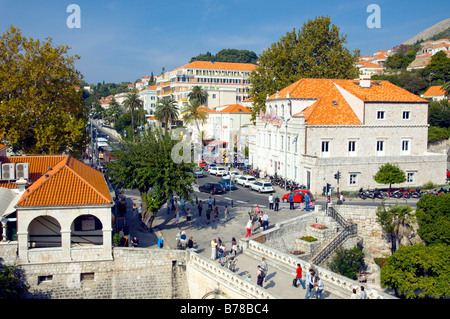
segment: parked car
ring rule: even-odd
[[[273,192],[274,190],[271,183],[267,181],[258,181],[251,183],[249,186],[251,190],[254,190],[260,192],[258,193],[267,192]]]
[[[209,171],[209,169],[213,168],[211,167],[216,167],[218,166],[214,163],[206,163],[205,161],[205,166],[204,164],[203,169]]]
[[[223,179],[219,181],[219,185],[220,183],[224,188],[227,191],[232,190],[236,190],[237,188],[234,182],[233,182],[228,179]]]
[[[202,168],[206,166],[208,164],[203,160],[199,163],[199,167]]]
[[[226,171],[225,168],[221,167],[211,167],[209,170],[209,174],[212,174],[218,176],[223,176]]]
[[[289,195],[292,194],[293,196],[294,202],[298,203],[302,201],[302,197],[305,196],[306,193],[308,193],[310,197],[310,200],[314,200],[314,198],[312,194],[309,190],[303,189],[299,189],[283,195],[282,200],[285,203],[289,201]]]
[[[243,175],[238,178],[236,182],[238,182],[236,183],[245,187],[249,186],[252,183],[256,181],[256,178],[250,175]]]
[[[206,184],[199,186],[199,191],[208,193],[212,195],[214,194],[223,193],[224,191],[224,189],[222,185],[218,183],[206,183]]]
[[[196,168],[193,172],[193,176],[196,177],[202,177],[204,176],[203,171],[202,169],[198,168]]]
[[[226,171],[224,175],[223,174],[223,179],[229,179],[231,175],[232,180],[236,180],[241,176],[243,176],[236,171]]]

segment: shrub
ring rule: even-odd
[[[433,189],[438,187],[437,185],[430,181],[428,182],[423,185],[423,189]]]
[[[356,280],[359,272],[362,266],[364,255],[360,248],[356,246],[351,249],[344,249],[340,246],[335,250],[336,256],[333,261],[328,264],[329,268],[333,271],[346,277],[351,279]]]
[[[308,242],[312,242],[317,241],[317,239],[311,236],[304,236],[302,237],[298,238],[300,239]]]

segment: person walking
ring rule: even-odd
[[[268,199],[269,203],[269,209],[272,210],[274,209],[274,201],[273,196],[274,195],[270,194]]]
[[[296,278],[294,282],[294,286],[298,287],[297,286],[298,281],[302,285],[303,289],[306,289],[304,282],[303,284],[302,275],[302,268],[300,264],[297,264],[296,274]]]
[[[267,212],[264,212],[262,219],[263,232],[264,231],[267,229],[268,229],[269,221],[268,222],[269,217]]]
[[[305,210],[308,211],[309,211],[310,205],[309,207],[310,201],[310,197],[308,193],[306,193],[305,198]]]
[[[213,204],[213,202],[211,196],[209,196],[208,203],[208,208],[210,208],[212,212],[212,210],[214,208],[212,208]]]
[[[360,289],[360,299],[368,299],[367,293],[366,292],[364,286],[361,286]]]
[[[215,260],[216,258],[216,252],[217,242],[215,238],[211,241],[211,260]]]
[[[185,214],[185,201],[182,197],[180,200],[181,212],[183,214]]]
[[[178,227],[179,224],[180,216],[180,211],[179,207],[177,207],[175,213],[175,223]]]
[[[231,246],[230,255],[234,252],[235,257],[237,253],[237,242],[235,238],[236,237],[232,237]]]
[[[198,216],[201,216],[203,205],[203,204],[202,200],[200,200],[197,206],[198,210]]]
[[[316,295],[316,299],[322,299],[322,294],[324,287],[322,279],[317,275],[316,276],[316,280],[315,284],[317,288]]]
[[[265,277],[264,272],[261,268],[261,267],[259,264],[257,267],[257,285],[261,287],[263,287],[264,277]]]
[[[308,272],[306,275],[305,282],[306,286],[306,290],[305,299],[310,299],[308,298],[313,297],[314,287],[314,271],[311,269],[310,268]]]
[[[252,220],[250,218],[247,223],[246,228],[247,232],[245,237],[250,237],[251,235],[252,224]]]
[[[358,299],[358,297],[357,292],[355,288],[353,288],[352,293],[350,297],[350,299]]]
[[[186,218],[188,227],[189,226],[191,226],[191,217],[192,217],[191,213],[191,209],[189,207],[186,212]]]
[[[275,205],[274,210],[277,211],[279,210],[279,204],[280,200],[278,196],[278,194],[274,201],[275,203]]]
[[[289,199],[290,206],[290,210],[294,210],[294,202],[293,195],[291,194],[289,194],[288,201]]]
[[[219,210],[218,206],[215,206],[214,212],[214,216],[213,221],[214,222],[219,219]]]
[[[264,276],[265,280],[266,280],[268,272],[268,265],[265,258],[263,257],[262,256],[262,260],[260,264],[261,265],[259,265],[264,273]]]
[[[227,206],[225,206],[224,215],[225,223],[228,219],[229,211]]]
[[[209,224],[210,222],[211,209],[208,204],[208,207],[206,211],[206,224]]]

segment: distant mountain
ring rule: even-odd
[[[416,43],[418,41],[425,41],[440,33],[449,29],[450,29],[450,18],[446,18],[448,19],[443,20],[421,32],[412,38],[404,42],[403,43],[403,44],[408,45],[412,45]]]

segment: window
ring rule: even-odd
[[[40,284],[46,282],[51,282],[53,278],[53,275],[47,275],[43,276],[38,276],[38,284]]]
[[[268,134],[268,147],[270,150],[271,146],[271,134]]]
[[[284,137],[282,134],[280,137],[281,142],[280,145],[280,150],[284,150]]]
[[[287,138],[287,151],[290,152],[290,149],[291,139],[289,135]]]
[[[407,172],[407,183],[414,183],[415,179],[415,173],[413,172]]]
[[[329,157],[329,141],[322,141],[322,157]]]
[[[215,99],[216,98],[216,94],[212,94],[212,98]]]
[[[348,146],[348,155],[351,156],[356,156],[356,141],[349,141]]]
[[[384,155],[384,141],[377,141],[377,154],[375,155],[380,156]]]
[[[385,115],[385,112],[383,111],[378,111],[377,114],[377,119],[379,120],[383,120]]]
[[[349,185],[353,186],[357,185],[357,174],[350,174],[349,177]]]
[[[410,111],[403,111],[402,118],[404,120],[409,120],[410,118]]]
[[[91,272],[92,273],[81,273],[80,276],[80,280],[81,282],[86,281],[93,281],[95,278],[95,273]]]
[[[404,155],[410,155],[410,141],[408,140],[402,140],[402,144],[401,148],[402,146],[401,154]]]

